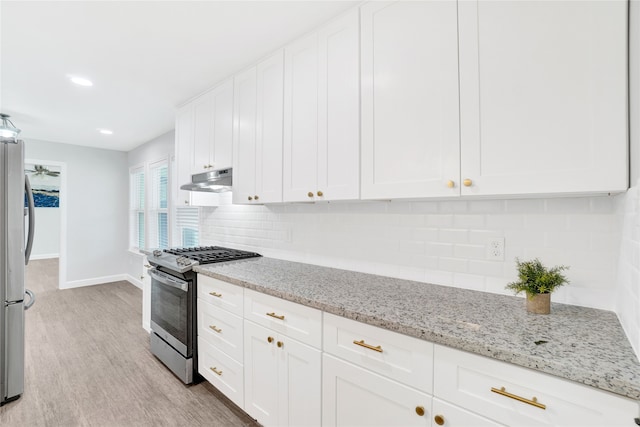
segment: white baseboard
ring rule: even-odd
[[[138,288],[142,290],[143,288],[143,283],[140,279],[136,279],[136,278],[128,274],[126,274],[126,276],[124,280],[126,280]]]
[[[55,253],[57,254],[47,254],[31,255],[29,260],[37,260],[46,259],[59,258],[59,254]]]
[[[60,289],[68,289],[86,286],[96,285],[101,284],[114,282],[119,281],[129,281],[126,274],[118,274],[120,275],[115,275],[99,277],[74,281],[69,281],[65,284],[61,284]]]

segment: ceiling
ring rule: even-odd
[[[174,128],[175,107],[357,3],[345,1],[26,1],[1,0],[0,5],[0,111],[10,115],[15,125],[22,130],[21,137],[117,150],[128,151]],[[77,86],[69,81],[70,76],[86,77],[94,83],[92,87]],[[110,129],[113,135],[99,134],[98,129]]]

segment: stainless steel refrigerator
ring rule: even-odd
[[[33,196],[24,168],[24,142],[20,140],[0,138],[0,309],[0,405],[16,399],[24,392],[24,313],[35,301],[32,293],[25,289],[25,267],[29,258],[33,240],[34,226],[34,209]],[[30,297],[25,299],[25,294]]]

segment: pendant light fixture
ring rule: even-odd
[[[17,139],[17,135],[22,131],[20,129],[16,128],[14,124],[9,119],[10,116],[6,114],[0,113],[0,138],[7,138],[15,140]]]

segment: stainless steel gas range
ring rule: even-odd
[[[197,341],[196,337],[197,325],[196,303],[197,295],[197,276],[192,267],[198,265],[234,261],[262,256],[256,253],[215,246],[198,247],[157,250],[142,250],[141,252],[147,255],[149,263],[153,266],[148,272],[151,278],[151,331],[150,340],[152,353],[186,384],[192,383],[197,377]]]

